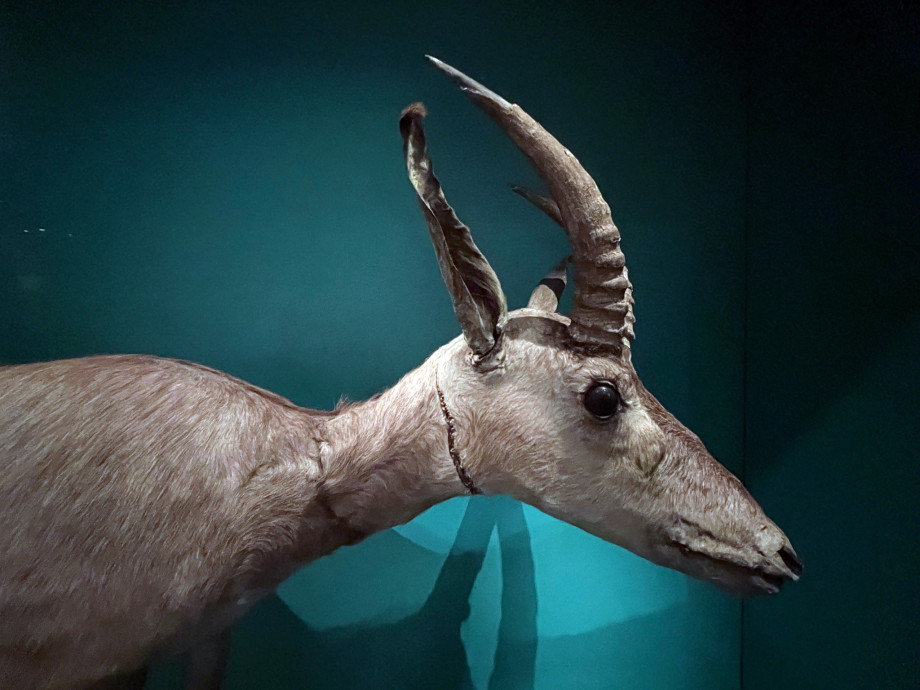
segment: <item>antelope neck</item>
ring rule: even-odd
[[[444,456],[444,411],[433,385],[433,363],[410,372],[390,389],[364,402],[352,405],[324,418],[320,435],[321,484],[332,513],[352,530],[366,535],[406,522],[433,505],[464,492],[457,484],[456,464],[453,468]]]

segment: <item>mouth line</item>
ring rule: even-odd
[[[688,558],[705,560],[726,569],[736,575],[741,576],[754,582],[759,589],[771,593],[778,593],[785,583],[791,581],[797,581],[801,572],[801,566],[797,560],[793,560],[784,553],[780,552],[784,567],[764,565],[750,565],[723,553],[715,553],[694,549],[682,542],[672,538],[669,543],[679,550],[681,554]]]

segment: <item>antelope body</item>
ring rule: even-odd
[[[738,595],[776,592],[785,580],[797,580],[801,567],[788,540],[741,485],[641,384],[629,360],[633,334],[632,294],[617,231],[597,187],[575,158],[523,111],[447,65],[429,58],[501,126],[530,159],[551,191],[547,198],[519,190],[567,229],[575,272],[575,297],[570,318],[554,312],[566,269],[560,264],[535,291],[527,307],[509,314],[496,276],[445,199],[427,156],[420,103],[407,108],[400,122],[408,166],[463,333],[379,397],[331,412],[311,411],[223,373],[196,364],[147,356],[106,356],[0,368],[0,687],[85,687],[140,669],[155,656],[204,648],[255,602],[303,564],[378,531],[405,522],[440,500],[469,493],[506,493],[658,563],[700,577]],[[188,685],[217,679],[204,653],[192,657]]]

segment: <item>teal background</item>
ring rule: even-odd
[[[449,197],[496,269],[512,306],[521,306],[541,274],[567,252],[562,233],[507,191],[507,182],[536,183],[512,145],[421,57],[433,53],[522,105],[575,152],[603,189],[621,229],[637,299],[636,366],[648,387],[731,469],[742,474],[769,514],[788,532],[806,565],[805,576],[778,596],[743,604],[505,498],[458,499],[307,567],[236,626],[226,687],[356,687],[605,688],[915,687],[920,683],[917,579],[918,315],[918,11],[916,3],[771,4],[769,8],[726,3],[515,3],[503,3],[4,3],[0,17],[0,362],[11,363],[111,352],[144,352],[204,362],[313,407],[331,408],[341,395],[360,400],[392,384],[458,331],[402,162],[396,117],[408,102],[425,100],[433,160]],[[168,663],[156,668],[149,687],[176,687],[179,669]]]

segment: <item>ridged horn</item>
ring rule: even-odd
[[[572,260],[575,270],[575,287],[569,332],[573,340],[589,346],[610,349],[627,356],[634,336],[634,322],[632,288],[625,265],[625,257],[620,247],[620,234],[611,217],[610,210],[594,181],[573,155],[537,122],[518,106],[509,102],[459,71],[435,58],[426,56],[431,63],[449,76],[474,103],[495,121],[531,162],[548,187],[557,206],[572,248]]]

